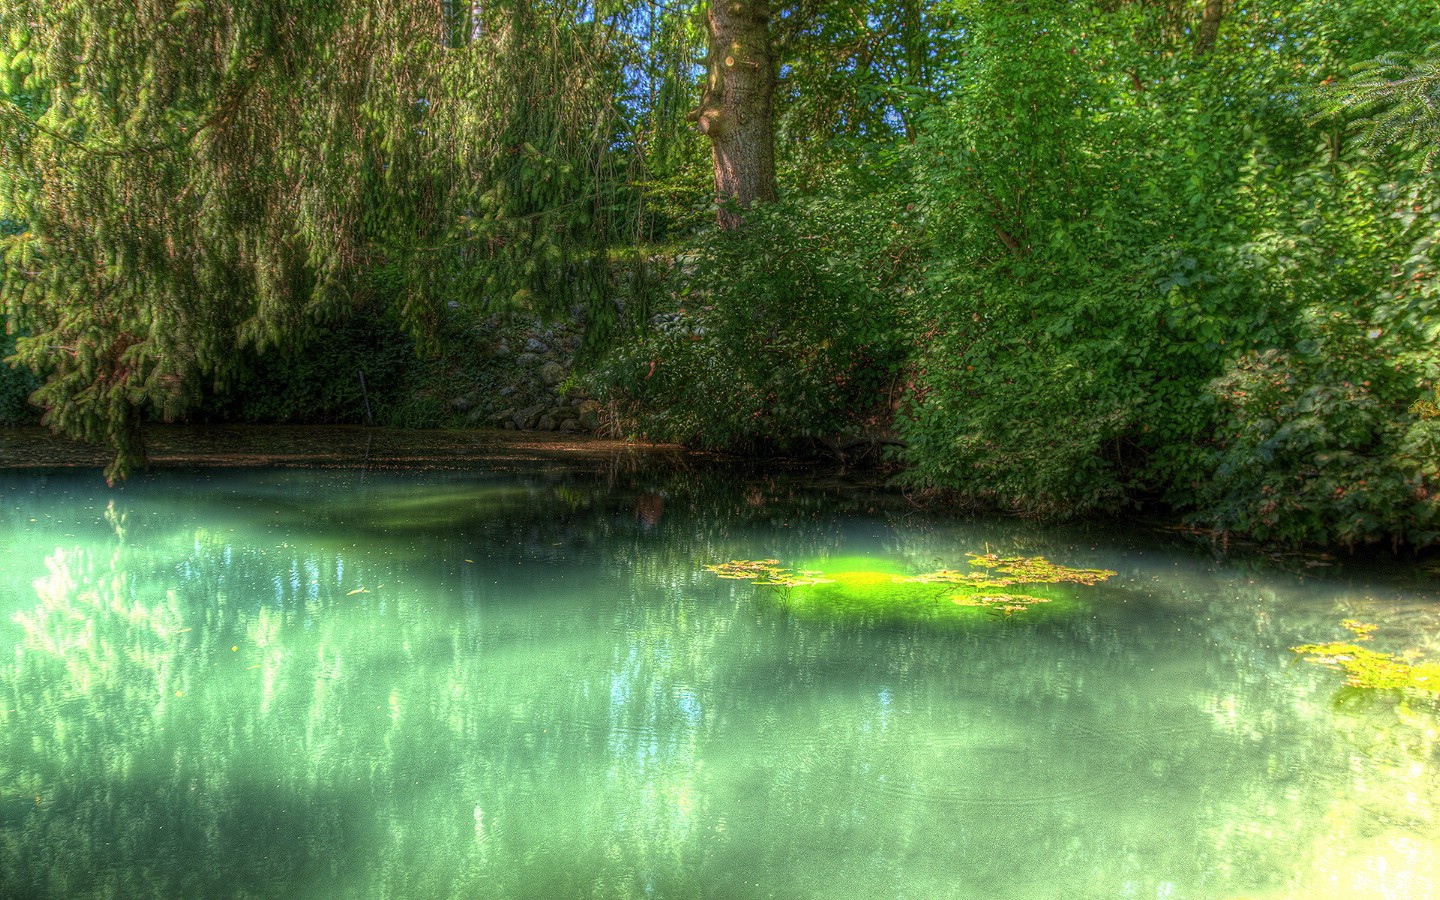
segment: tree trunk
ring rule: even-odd
[[[1199,56],[1211,51],[1216,43],[1225,5],[1224,0],[1207,0],[1203,14],[1194,51]]]
[[[742,223],[744,210],[754,202],[775,200],[777,194],[772,107],[776,76],[769,35],[769,0],[711,0],[707,16],[709,39],[708,78],[697,109],[688,116],[712,142],[716,196],[720,204],[718,223],[721,228],[734,229]]]

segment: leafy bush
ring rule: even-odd
[[[751,452],[804,450],[826,437],[860,427],[867,418],[886,417],[885,390],[896,372],[900,356],[894,297],[901,289],[892,255],[902,253],[904,207],[832,195],[824,199],[769,205],[749,211],[743,231],[706,233],[674,259],[665,291],[633,340],[624,342],[599,362],[592,377],[597,391],[621,412],[623,428],[655,438],[682,441],[703,447]]]
[[[902,423],[911,483],[1047,517],[1110,510],[1160,496],[1207,527],[1279,541],[1356,544],[1381,540],[1437,543],[1437,425],[1423,404],[1439,380],[1440,216],[1433,178],[1421,177],[1394,148],[1347,147],[1335,122],[1311,116],[1306,98],[1290,89],[1296,59],[1343,70],[1346,49],[1291,23],[1310,45],[1249,54],[1238,44],[1213,57],[1156,56],[1128,39],[1126,11],[1100,18],[1048,2],[1041,30],[1034,27],[1035,8],[981,10],[970,26],[974,51],[952,67],[960,88],[954,101],[933,110],[916,150],[926,238],[926,291],[912,307],[914,386]],[[1227,27],[1265,31],[1260,20]]]
[[[1440,422],[1413,420],[1370,381],[1355,381],[1336,371],[1330,354],[1316,354],[1308,358],[1272,350],[1243,356],[1214,386],[1227,409],[1215,464],[1197,486],[1198,517],[1218,530],[1236,530],[1261,539],[1298,543],[1340,543],[1352,546],[1384,539],[1404,539],[1422,545],[1436,541],[1440,510],[1433,494],[1440,455]]]
[[[916,152],[926,231],[925,292],[911,308],[911,330],[917,334],[914,386],[901,427],[910,445],[908,481],[1028,514],[1062,516],[1116,508],[1143,485],[1140,471],[1167,441],[1185,440],[1206,415],[1196,400],[1220,363],[1214,350],[1234,328],[1195,343],[1185,322],[1167,332],[1172,300],[1157,282],[1186,256],[1176,238],[1186,212],[1175,208],[1177,169],[1150,160],[1184,151],[1185,137],[1165,130],[1165,102],[1153,103],[1105,70],[1105,45],[1062,3],[1045,4],[1048,27],[1037,32],[1027,11],[1006,6],[972,23],[975,51],[955,68],[964,94],[932,112]],[[1076,51],[1090,41],[1093,55]],[[1131,152],[1145,160],[1139,172]]]
[[[1277,211],[1274,226],[1297,236],[1283,243],[1284,265],[1276,253],[1275,276],[1263,282],[1255,300],[1267,308],[1290,311],[1288,336],[1278,347],[1239,354],[1209,387],[1222,412],[1209,461],[1197,456],[1192,488],[1196,519],[1218,530],[1234,530],[1267,540],[1354,545],[1386,540],[1424,546],[1440,539],[1440,427],[1425,398],[1440,380],[1440,274],[1440,198],[1427,197],[1423,183],[1404,178],[1389,182],[1382,167],[1343,166],[1323,179],[1304,175],[1286,192],[1294,201],[1291,216]],[[1376,198],[1390,206],[1391,216],[1373,216]]]

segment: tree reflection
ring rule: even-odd
[[[56,546],[63,525],[14,546],[45,564],[13,621],[18,644],[0,670],[0,895],[28,896],[544,897],[715,896],[906,896],[1317,895],[1338,884],[1369,896],[1422,895],[1435,884],[1437,764],[1434,721],[1371,710],[1337,721],[1325,682],[1286,665],[1299,635],[1353,597],[1291,596],[1286,583],[1134,551],[1094,550],[1068,533],[917,520],[881,498],[771,480],[646,473],[636,481],[546,471],[517,477],[372,478],[334,502],[334,480],[307,494],[299,475],[202,484],[187,498],[129,490],[93,538]],[[985,616],[968,628],[803,616],[703,571],[713,559],[883,557],[913,572],[952,567],[979,553],[1042,555],[1064,565],[1117,569],[1119,577],[1088,588],[1083,613],[1025,622]],[[648,523],[635,514],[642,497],[664,495],[664,514]]]
[[[344,876],[333,864],[355,840],[361,798],[334,785],[319,791],[267,766],[256,757],[255,722],[241,710],[238,684],[215,674],[234,665],[217,644],[225,629],[206,628],[177,591],[165,592],[147,603],[126,571],[124,550],[103,555],[80,549],[55,551],[46,561],[48,574],[35,584],[39,605],[17,616],[25,637],[3,679],[8,694],[3,741],[4,836],[0,849],[0,879],[12,896],[199,896],[262,895]]]

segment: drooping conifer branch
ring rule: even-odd
[[[0,11],[0,32],[11,37],[28,69],[0,108],[0,218],[25,224],[4,242],[3,302],[7,315],[25,329],[16,357],[47,379],[34,399],[46,409],[46,424],[75,437],[108,443],[118,454],[107,474],[115,478],[143,460],[142,422],[184,414],[210,380],[226,380],[238,347],[282,345],[314,322],[364,300],[394,305],[417,338],[430,333],[449,301],[492,308],[565,306],[602,289],[610,171],[619,73],[608,33],[565,10],[506,0],[468,7],[463,36],[433,0],[19,1]],[[399,292],[378,296],[373,275],[384,270]]]

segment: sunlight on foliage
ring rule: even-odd
[[[1421,419],[1433,419],[1440,418],[1440,386],[1434,390],[1434,399],[1421,399],[1412,404],[1408,411]]]

